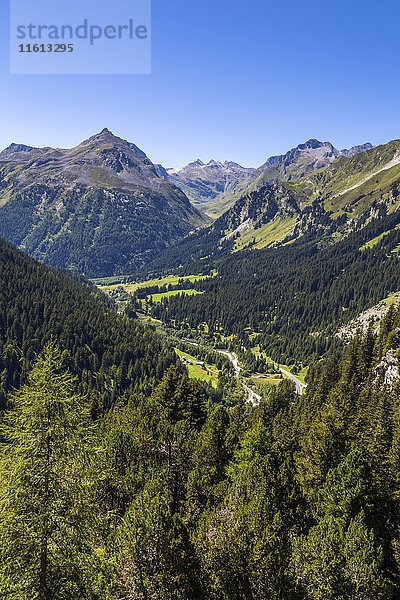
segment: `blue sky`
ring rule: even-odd
[[[151,76],[33,76],[9,75],[8,1],[1,0],[0,105],[0,146],[5,147],[12,141],[36,145],[71,147],[106,126],[119,135],[139,145],[153,161],[169,166],[179,166],[199,157],[203,159],[234,160],[248,166],[259,166],[269,155],[281,153],[311,137],[331,141],[340,148],[369,141],[377,145],[400,136],[400,47],[398,43],[400,8],[396,0],[367,1],[263,0],[236,1],[153,0],[153,67]]]

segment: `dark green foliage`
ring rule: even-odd
[[[62,348],[64,364],[79,377],[80,391],[89,394],[93,404],[101,409],[112,404],[118,396],[129,390],[148,392],[168,367],[176,362],[175,354],[160,337],[126,317],[117,315],[112,305],[89,284],[84,285],[68,276],[45,267],[26,257],[6,243],[0,240],[0,407],[4,407],[6,392],[24,382],[28,371],[46,343],[52,339]]]
[[[55,523],[47,535],[51,556],[46,574],[46,592],[33,597],[46,599],[74,597],[98,600],[140,599],[291,600],[391,600],[400,594],[399,506],[400,430],[399,378],[388,381],[388,361],[399,361],[400,310],[391,310],[379,333],[353,339],[342,355],[332,356],[314,369],[306,395],[298,398],[288,382],[270,390],[258,408],[245,407],[235,396],[209,399],[201,385],[171,367],[151,396],[133,395],[127,403],[121,402],[99,420],[92,432],[84,399],[73,392],[74,381],[61,371],[61,357],[49,349],[35,368],[28,384],[15,397],[15,410],[8,413],[1,430],[6,442],[0,461],[2,491],[0,527],[2,562],[0,582],[5,590],[30,584],[40,591],[41,562],[36,559],[42,546],[42,515]],[[47,473],[55,480],[49,502],[40,502],[47,489],[33,483]],[[42,436],[51,443],[53,460],[49,471],[45,458],[47,446],[41,444]],[[23,526],[31,511],[36,511],[30,529]],[[15,598],[28,599],[24,590]]]
[[[368,240],[396,224],[400,219],[399,213],[375,223],[332,246],[325,247],[316,241],[306,240],[283,248],[241,252],[213,264],[218,268],[218,277],[192,285],[205,294],[188,297],[170,297],[152,308],[152,316],[179,327],[186,323],[193,329],[201,328],[206,322],[212,335],[221,331],[227,335],[234,334],[241,343],[248,348],[250,343],[245,332],[251,331],[258,334],[254,344],[259,344],[277,363],[290,364],[295,360],[309,364],[340,343],[334,335],[340,326],[399,289],[400,257],[391,251],[400,243],[400,231],[395,231],[386,237],[373,249],[361,252],[359,248]],[[196,266],[204,272],[206,261],[200,261]],[[180,259],[184,264],[184,253]]]
[[[21,600],[36,598],[40,600],[80,598],[93,599],[89,582],[96,563],[93,548],[97,517],[92,500],[93,481],[88,464],[91,433],[89,412],[83,398],[74,393],[75,382],[72,376],[62,371],[62,359],[60,353],[50,345],[31,373],[28,384],[11,398],[12,410],[7,413],[0,430],[4,441],[0,448],[0,596]]]
[[[194,210],[185,205],[186,197],[176,189],[176,196],[147,191],[143,193],[118,189],[113,190],[111,200],[109,190],[92,189],[81,186],[72,190],[54,189],[43,186],[34,186],[22,192],[0,208],[1,220],[0,235],[18,246],[22,245],[28,254],[53,266],[70,269],[91,277],[96,277],[136,271],[157,254],[167,248],[169,244],[182,237],[190,231],[190,217]],[[62,209],[58,212],[49,207],[43,216],[36,208],[44,196],[49,202],[62,204]],[[135,206],[140,202],[144,203],[139,211]],[[174,202],[176,214],[172,214],[171,206]]]

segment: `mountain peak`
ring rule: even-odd
[[[91,147],[92,151],[97,151],[98,147],[106,144],[109,146],[130,154],[133,153],[142,159],[148,160],[146,154],[137,145],[117,136],[107,128],[105,128],[100,132],[90,137],[79,144],[78,148],[86,149]]]
[[[302,144],[298,147],[304,147],[314,149],[316,149],[326,145],[330,145],[330,143],[328,142],[322,142],[314,138],[311,138],[303,144]]]
[[[360,153],[373,149],[375,147],[369,142],[366,143],[361,145],[353,146],[353,147],[349,149],[345,149],[341,150],[340,154],[348,158],[350,158]]]
[[[118,140],[119,138],[112,131],[107,128],[103,128],[99,133],[95,134],[89,138],[89,140],[104,139],[104,138],[109,139],[113,139]]]
[[[16,153],[25,152],[30,152],[35,149],[31,146],[28,146],[23,144],[11,143],[10,145],[1,152],[1,154],[7,155]]]
[[[322,142],[314,138],[311,138],[303,144],[300,144],[294,151],[309,150],[313,150],[317,151],[321,149],[328,149],[328,151],[337,154],[338,152],[331,142],[327,141]]]
[[[101,131],[96,134],[90,137],[96,138],[103,137],[117,137],[111,130],[106,127],[101,130]]]
[[[15,211],[9,221],[17,224],[20,219],[19,212],[29,200],[29,216],[21,224],[24,229],[17,243],[23,244],[25,249],[38,257],[42,243],[48,253],[40,256],[58,266],[70,268],[93,275],[111,275],[124,269],[129,272],[142,267],[145,261],[205,222],[184,194],[172,183],[162,176],[147,156],[133,144],[116,136],[106,128],[71,149],[41,148],[28,153],[24,147],[12,146],[8,154],[0,156],[0,221],[2,232],[6,231],[3,206],[11,199],[10,206],[15,207]],[[41,233],[31,242],[33,222]],[[41,209],[36,222],[34,217],[39,202]],[[17,241],[11,231],[8,240]]]
[[[273,179],[289,179],[303,175],[308,172],[327,165],[331,162],[339,155],[339,151],[329,142],[322,142],[314,138],[312,138],[307,141],[290,150],[284,155],[272,156],[267,161],[260,169],[260,171],[268,171],[268,176]]]

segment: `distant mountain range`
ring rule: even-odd
[[[243,167],[236,163],[230,161],[220,162],[212,160],[205,164],[199,159],[180,169],[168,169],[164,171],[164,176],[182,190],[194,204],[198,204],[202,206],[207,213],[210,209],[209,202],[228,195],[232,196],[238,189],[239,184],[251,181],[257,173],[257,169]]]
[[[0,154],[0,235],[34,257],[52,265],[77,271],[91,277],[133,273],[144,269],[160,256],[163,268],[180,265],[190,260],[225,252],[289,244],[307,234],[332,243],[375,219],[379,219],[399,209],[400,141],[394,141],[374,149],[370,143],[339,151],[330,143],[312,139],[282,155],[269,158],[260,168],[245,168],[236,163],[211,161],[206,164],[198,160],[181,169],[169,169],[153,164],[142,150],[105,129],[74,148],[67,150],[12,144]]]
[[[179,188],[159,175],[155,167],[143,151],[133,144],[114,136],[107,128],[74,148],[66,150],[12,144],[0,154],[0,235],[38,259],[56,266],[78,271],[92,277],[136,270],[165,248],[205,222],[202,217]]]
[[[284,155],[269,159],[258,171],[251,181],[237,184],[239,191],[229,197],[230,207],[207,228],[194,233],[175,246],[156,262],[158,268],[177,266],[183,263],[250,248],[259,249],[274,246],[283,246],[309,235],[325,244],[332,244],[368,224],[400,211],[400,141],[396,140],[375,148],[369,144],[338,152],[330,143],[311,140]]]
[[[248,185],[262,175],[269,180],[290,180],[304,175],[319,168],[325,167],[340,156],[344,156],[348,158],[372,148],[372,144],[368,143],[343,150],[338,150],[329,142],[322,142],[312,139],[291,150],[284,155],[270,157],[263,165],[257,168],[245,168],[231,161],[220,162],[213,160],[205,164],[199,159],[180,169],[165,169],[159,166],[159,174],[168,179],[180,188],[195,205],[199,204],[204,213],[212,218],[218,217],[231,206]]]

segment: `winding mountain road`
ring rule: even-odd
[[[229,359],[234,369],[235,378],[240,379],[241,368],[239,364],[239,360],[237,354],[228,350],[222,349],[216,349],[217,352]],[[305,388],[306,388],[306,384],[302,383],[297,377],[287,370],[281,367],[279,368],[282,374],[283,374],[295,384],[297,395],[302,396]],[[254,405],[254,406],[260,403],[262,397],[249,387],[245,382],[241,381],[241,385],[248,395],[248,402]],[[182,340],[193,345],[200,346],[197,343],[187,340]]]
[[[300,396],[302,396],[305,388],[306,388],[306,384],[304,384],[291,373],[281,367],[279,367],[280,371],[288,378],[292,380],[295,384],[296,388],[296,394]]]
[[[218,353],[225,356],[229,359],[232,364],[234,368],[235,376],[237,379],[240,375],[241,367],[239,366],[239,362],[237,354],[233,352],[231,352],[227,350],[217,350]]]
[[[236,378],[240,378],[241,367],[240,366],[238,357],[236,353],[225,350],[216,350],[221,354],[227,357],[230,361],[233,366]],[[279,368],[281,372],[289,379],[294,382],[296,389],[296,395],[302,396],[306,385],[301,382],[297,377],[290,372],[280,366]],[[248,394],[248,401],[254,405],[256,405],[261,401],[262,397],[251,389],[247,384],[242,381],[241,383],[243,388]]]
[[[237,354],[233,352],[226,350],[217,350],[217,352],[224,356],[228,358],[233,366],[236,379],[239,379],[240,377],[241,368],[239,364],[239,360]],[[262,397],[251,389],[245,382],[241,381],[241,385],[248,395],[248,402],[255,406],[259,404],[262,398]]]

